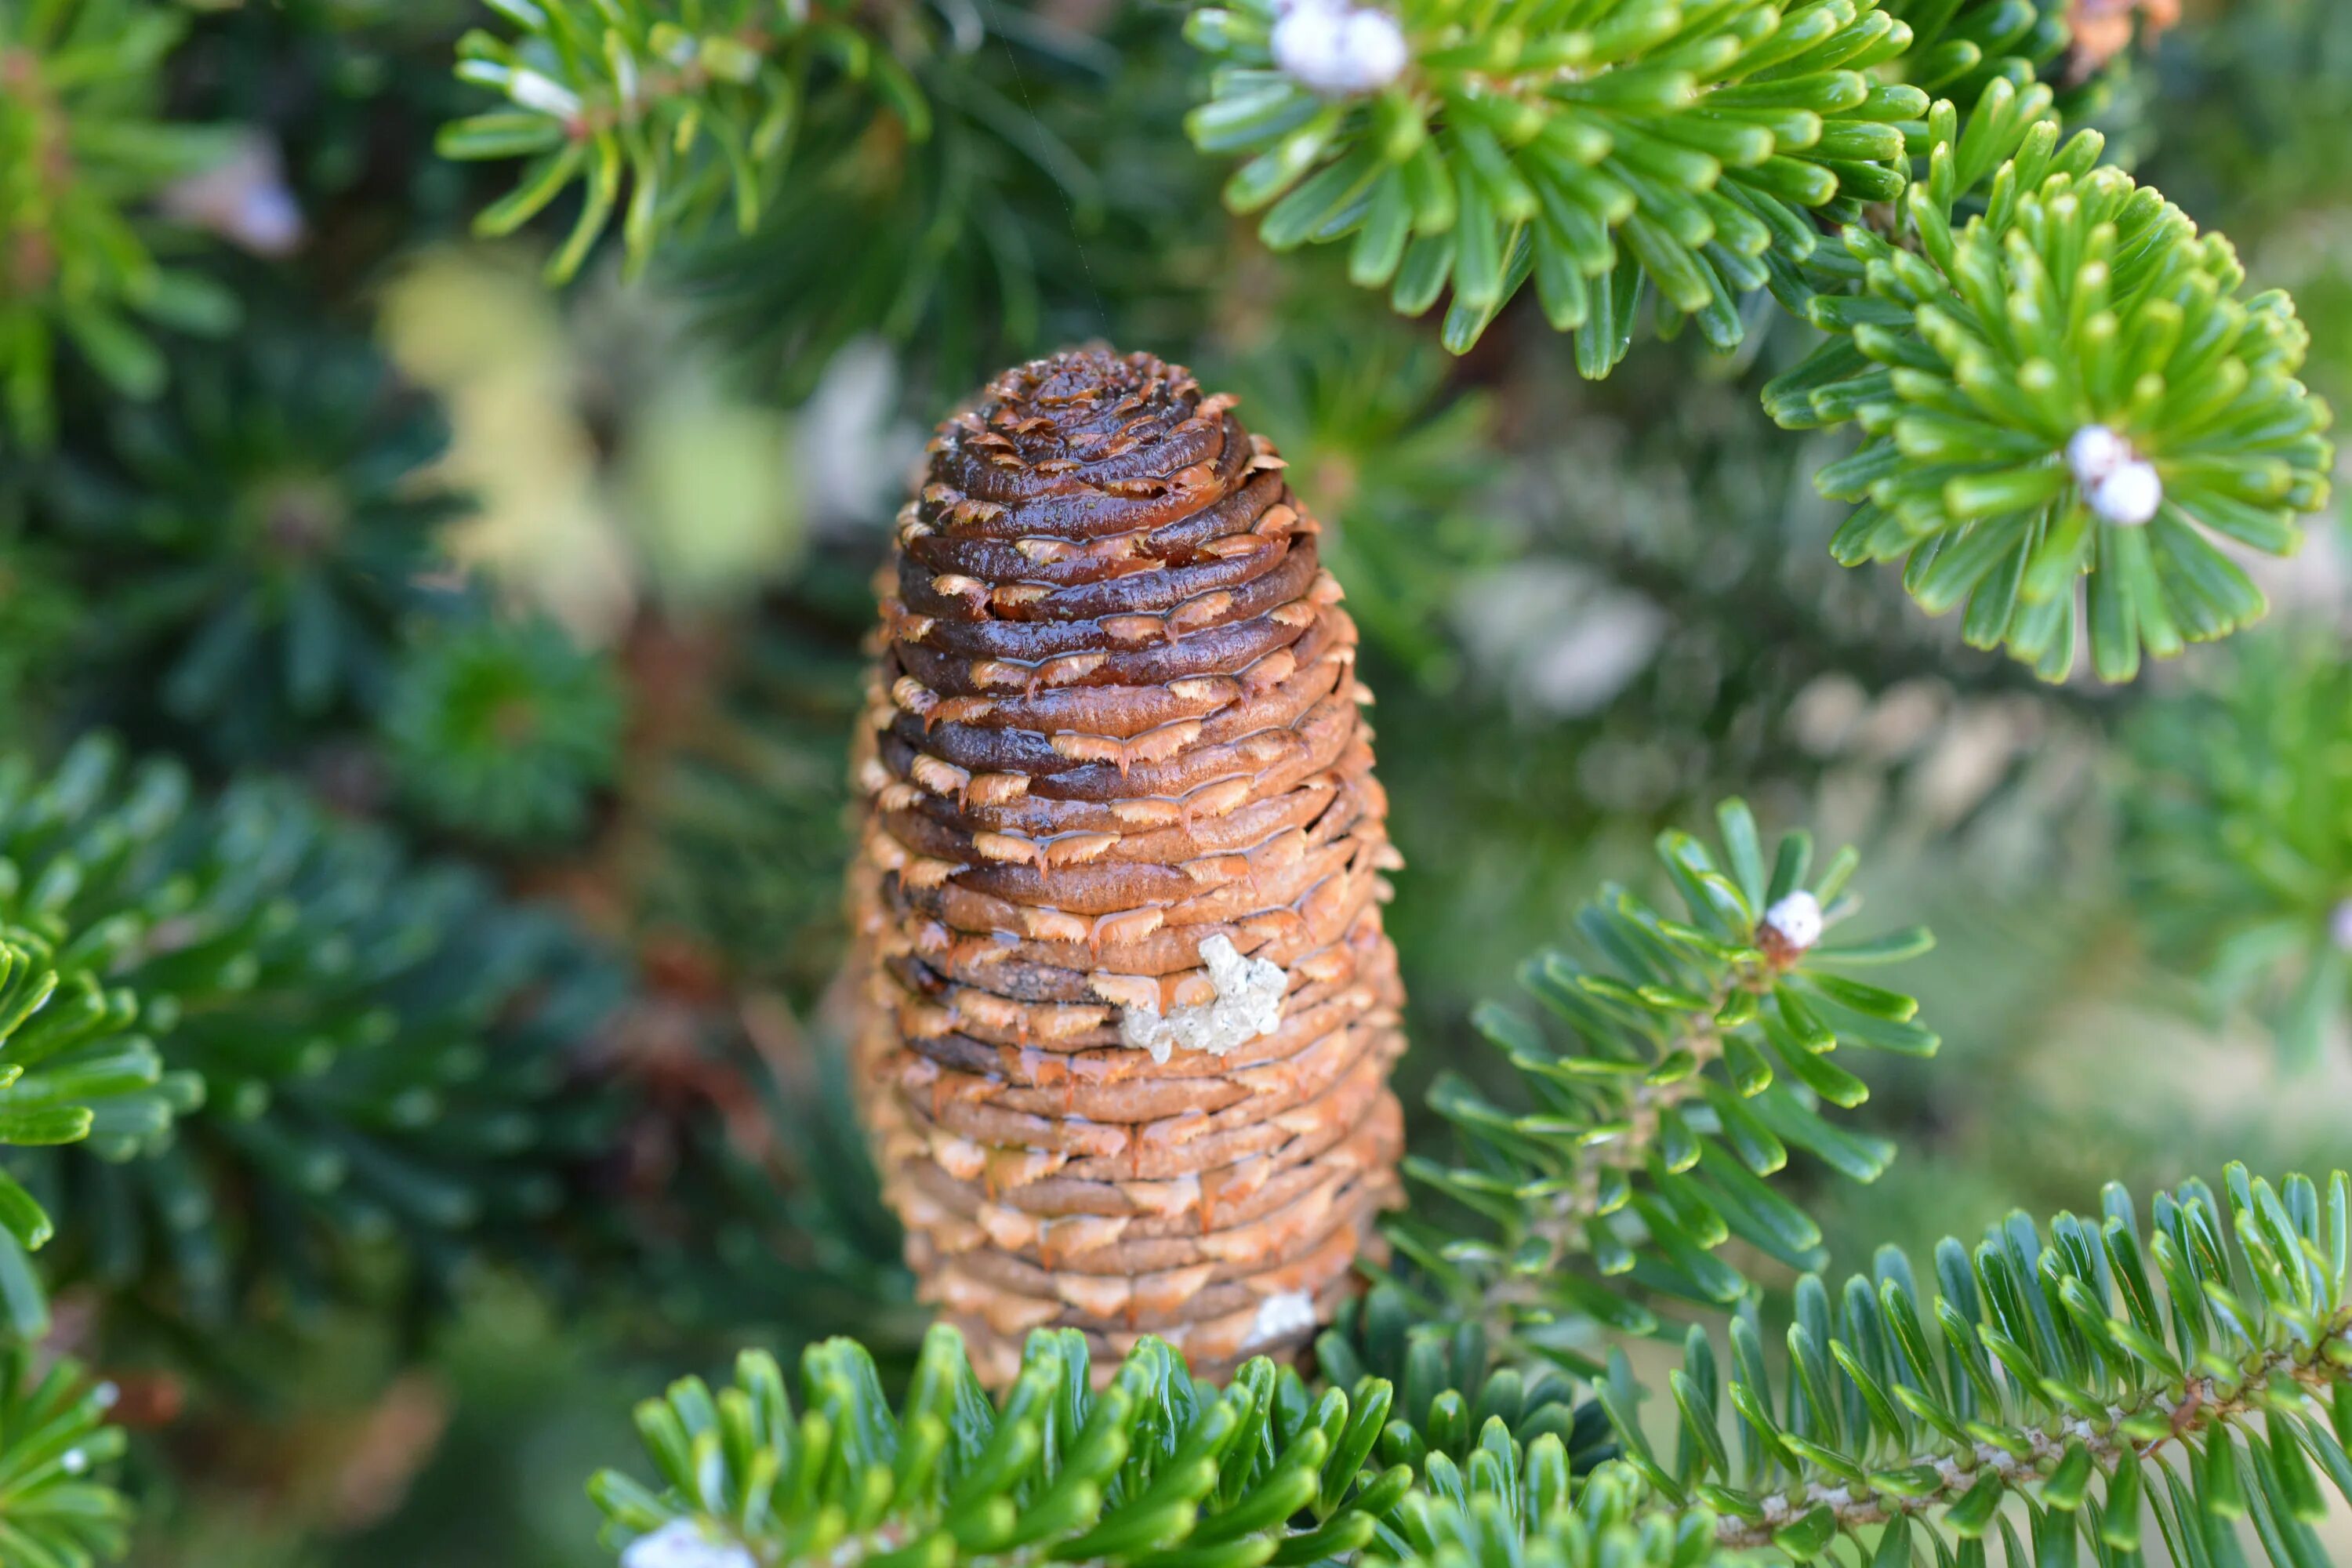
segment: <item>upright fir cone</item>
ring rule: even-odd
[[[865,1113],[923,1294],[964,1332],[984,1377],[1009,1381],[1029,1330],[1076,1326],[1107,1359],[1149,1332],[1173,1342],[1201,1376],[1221,1376],[1244,1357],[1297,1350],[1346,1294],[1355,1258],[1380,1246],[1374,1216],[1397,1201],[1402,1117],[1386,1076],[1401,1049],[1401,984],[1379,913],[1395,865],[1353,669],[1357,634],[1318,557],[1318,525],[1285,483],[1282,460],[1186,372],[1150,356],[1087,349],[1015,367],[936,432],[921,495],[901,512],[894,563],[883,574],[877,666],[855,769],[867,809],[852,896],[864,1007],[856,1046]]]

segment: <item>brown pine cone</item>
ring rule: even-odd
[[[1349,1289],[1353,1259],[1379,1245],[1373,1218],[1397,1201],[1402,1118],[1386,1077],[1402,1045],[1397,965],[1380,918],[1394,866],[1353,667],[1357,634],[1317,555],[1318,525],[1285,483],[1282,460],[1179,366],[1089,349],[1013,368],[936,432],[921,495],[901,512],[894,563],[883,574],[876,672],[855,766],[866,818],[850,896],[858,932],[853,978],[866,997],[856,1044],[866,1118],[924,1296],[964,1332],[984,1377],[1009,1380],[1033,1328],[1082,1328],[1105,1363],[1150,1332],[1172,1342],[1202,1376],[1303,1346]]]

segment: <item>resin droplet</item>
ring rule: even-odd
[[[1209,1003],[1180,1005],[1165,1017],[1150,1005],[1130,1005],[1120,1012],[1120,1035],[1124,1045],[1150,1052],[1155,1061],[1165,1063],[1175,1047],[1221,1057],[1249,1041],[1277,1031],[1288,977],[1280,966],[1265,960],[1244,958],[1222,932],[1205,939],[1198,949],[1217,995]]]

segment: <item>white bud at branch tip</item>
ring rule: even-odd
[[[509,76],[506,83],[509,95],[517,104],[562,119],[569,120],[580,114],[583,105],[581,99],[570,89],[542,74],[527,69],[517,69]]]
[[[1409,61],[1409,47],[1398,20],[1382,10],[1349,5],[1348,0],[1285,0],[1269,41],[1276,65],[1303,86],[1323,96],[1340,97],[1373,92],[1395,80]]]
[[[633,1541],[622,1553],[619,1568],[759,1568],[755,1560],[741,1544],[710,1535],[697,1521],[676,1518],[654,1532]]]
[[[1818,899],[1811,892],[1799,889],[1773,903],[1764,914],[1760,931],[1775,940],[1780,947],[1794,953],[1808,950],[1820,941],[1824,930],[1823,913]]]
[[[2104,522],[2120,526],[2142,526],[2153,519],[2163,500],[2162,481],[2153,465],[2137,455],[2127,440],[2108,426],[2093,423],[2077,430],[2065,447],[2065,460],[2091,510]]]
[[[2335,906],[2330,917],[2329,929],[2331,939],[2339,951],[2352,953],[2352,896],[2347,896]]]

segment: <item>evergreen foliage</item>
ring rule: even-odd
[[[1121,6],[1099,18],[1100,37],[1043,8],[993,5],[944,8],[947,29],[936,37],[912,26],[920,10],[903,13],[907,66],[931,108],[931,133],[920,140],[874,132],[866,105],[844,92],[813,106],[795,154],[823,170],[821,178],[788,181],[754,231],[681,247],[680,273],[725,341],[739,346],[783,397],[806,396],[840,348],[867,333],[899,347],[936,399],[961,395],[1006,363],[1105,332],[1108,321],[1140,321],[1156,338],[1189,335],[1200,326],[1222,236],[1206,168],[1162,129],[1183,112],[1183,59],[1164,17]]]
[[[676,256],[727,339],[751,352],[790,397],[805,395],[840,347],[866,331],[910,348],[943,394],[982,380],[998,363],[1103,329],[1108,292],[1146,311],[1167,312],[1206,281],[1183,263],[1204,248],[1191,160],[1148,132],[1150,118],[1181,114],[1181,70],[1167,58],[1168,29],[1157,18],[1107,18],[1108,38],[1037,8],[992,5],[780,8],[750,1],[691,7],[638,0],[615,7],[531,0],[499,8],[519,37],[468,34],[460,75],[506,93],[510,106],[450,124],[440,140],[445,155],[466,159],[529,158],[520,187],[477,219],[485,232],[509,233],[577,184],[585,190],[576,222],[549,270],[569,277],[618,211],[630,268],[642,268],[657,249]]]
[[[1933,1297],[1892,1247],[1834,1298],[1816,1275],[1798,1283],[1785,1371],[1773,1371],[1751,1306],[1731,1319],[1728,1369],[1696,1326],[1670,1385],[1680,1420],[1671,1457],[1646,1436],[1622,1367],[1595,1389],[1623,1453],[1580,1477],[1557,1430],[1521,1442],[1500,1410],[1486,1417],[1465,1463],[1440,1447],[1381,1470],[1373,1457],[1399,1446],[1392,1386],[1377,1377],[1320,1394],[1259,1361],[1219,1397],[1202,1393],[1165,1346],[1147,1337],[1094,1400],[1076,1337],[1039,1331],[1000,1413],[979,1390],[952,1331],[934,1330],[903,1414],[894,1419],[862,1349],[833,1341],[806,1353],[798,1420],[773,1361],[752,1353],[720,1395],[689,1379],[638,1411],[663,1491],[606,1471],[592,1487],[616,1538],[677,1544],[677,1559],[639,1548],[624,1561],[960,1563],[1034,1554],[1053,1560],[1307,1562],[1361,1547],[1365,1560],[1402,1564],[1633,1562],[1685,1568],[1771,1547],[1801,1563],[1825,1557],[1842,1542],[1880,1562],[1983,1563],[1995,1538],[2011,1563],[2135,1562],[2159,1540],[2175,1563],[2244,1562],[2235,1531],[2248,1522],[2274,1568],[2307,1568],[2326,1559],[2310,1526],[2327,1510],[2321,1478],[2352,1496],[2351,1178],[2257,1180],[2232,1165],[2221,1196],[2198,1181],[2154,1197],[2145,1226],[2128,1193],[2110,1185],[2095,1218],[2005,1219],[1972,1250],[1953,1238],[1937,1247]]]
[[[836,94],[856,94],[864,112],[887,111],[908,139],[919,142],[930,132],[930,107],[888,45],[860,26],[855,6],[781,7],[750,0],[730,0],[684,10],[643,0],[596,7],[508,0],[495,7],[521,36],[509,40],[477,28],[459,42],[461,78],[503,93],[513,106],[454,122],[438,140],[444,156],[469,159],[530,157],[520,186],[476,219],[480,233],[512,233],[576,183],[586,192],[569,237],[548,264],[553,280],[572,277],[617,211],[633,267],[642,267],[663,229],[698,222],[726,207],[744,231],[753,227],[786,174],[796,133]]]
[[[201,1096],[201,1084],[188,1071],[167,1072],[152,1039],[136,1030],[140,1001],[131,991],[100,981],[116,948],[137,933],[123,922],[101,922],[89,929],[75,930],[55,915],[54,888],[24,888],[14,862],[0,862],[0,902],[8,922],[0,928],[0,1145],[35,1147],[91,1142],[100,1152],[118,1155],[165,1132],[175,1113],[193,1109]],[[0,1224],[14,1242],[0,1241],[0,1297],[13,1302],[37,1303],[37,1291],[25,1276],[24,1252],[43,1246],[55,1231],[50,1215],[12,1175],[0,1170]]]
[[[1625,353],[1643,283],[1719,349],[1737,345],[1745,331],[1738,298],[1765,285],[1769,257],[1792,265],[1812,253],[1815,208],[1838,216],[1898,195],[1905,181],[1903,122],[1925,116],[1928,99],[1910,85],[1874,85],[1865,72],[1906,48],[1910,32],[1871,4],[1714,5],[1686,12],[1665,0],[1535,8],[1509,26],[1483,28],[1456,6],[1434,1],[1401,9],[1410,64],[1375,95],[1324,96],[1280,65],[1273,4],[1195,12],[1187,33],[1220,61],[1213,100],[1188,122],[1203,152],[1253,154],[1226,185],[1227,202],[1244,212],[1269,206],[1259,232],[1276,248],[1352,236],[1349,273],[1359,285],[1387,288],[1398,310],[1418,315],[1453,286],[1444,339],[1462,353],[1530,276],[1550,324],[1577,333],[1578,367],[1590,376],[1604,375]]]
[[[1174,7],[1055,0],[0,0],[0,1568],[578,1562],[595,1520],[625,1568],[1694,1568],[1833,1560],[1848,1568],[2326,1568],[2352,1489],[2352,1180],[2179,1173],[2341,1163],[2336,1051],[2352,1027],[2352,736],[2326,402],[2352,389],[2344,118],[2352,8],[2256,0],[2182,25],[2170,0],[1232,0]],[[1412,1195],[1297,1371],[1254,1361],[1219,1388],[1141,1332],[1039,1333],[1009,1389],[985,1391],[952,1331],[929,1325],[861,1137],[841,893],[873,572],[919,432],[1003,364],[1097,336],[1200,366],[1280,448],[1358,630],[1395,832]],[[638,1412],[651,1469],[548,1494],[611,1381],[752,1338],[725,1387],[686,1379]],[[1850,941],[1857,868],[1727,803],[1711,840],[1658,828],[1727,793],[1869,847],[1873,877],[1937,929]],[[394,267],[448,246],[402,302],[401,343],[470,350],[435,407],[362,339]],[[489,288],[512,259],[579,290],[541,312]],[[2184,680],[2125,689],[2143,665],[2228,636]]]
[[[2314,1068],[2352,1008],[2352,754],[2345,732],[2352,715],[2352,676],[2336,637],[2322,628],[2304,627],[2289,639],[2251,644],[2198,688],[2148,707],[2135,719],[2123,803],[2134,910],[2160,956],[2199,973],[2220,1007],[2251,1006],[2275,1029],[2284,1061],[2298,1069]]]
[[[1316,1363],[1320,1379],[1336,1386],[1357,1387],[1369,1377],[1388,1383],[1396,1391],[1380,1451],[1383,1457],[1423,1472],[1435,1454],[1465,1466],[1494,1420],[1521,1448],[1548,1435],[1561,1444],[1573,1473],[1583,1475],[1619,1453],[1606,1415],[1583,1384],[1558,1367],[1498,1356],[1483,1322],[1431,1316],[1394,1285],[1382,1284],[1343,1306],[1337,1322],[1316,1341]]]
[[[983,1391],[952,1328],[931,1330],[902,1409],[890,1411],[869,1355],[853,1341],[826,1341],[803,1355],[799,1414],[775,1361],[756,1352],[740,1359],[734,1385],[717,1394],[692,1378],[638,1408],[637,1426],[658,1467],[660,1492],[607,1470],[592,1486],[616,1543],[653,1542],[704,1543],[713,1563],[730,1544],[761,1564],[870,1560],[926,1566],[1042,1560],[1150,1565],[1307,1563],[1360,1550],[1411,1483],[1406,1468],[1367,1468],[1392,1395],[1381,1382],[1311,1395],[1295,1373],[1255,1359],[1223,1391],[1193,1383],[1175,1352],[1147,1338],[1095,1393],[1083,1335],[1042,1331],[1031,1337],[1021,1373],[998,1404]],[[643,1544],[628,1556],[661,1560]]]
[[[1608,889],[1577,913],[1578,952],[1549,952],[1525,966],[1522,984],[1571,1035],[1565,1050],[1523,1016],[1490,1005],[1476,1022],[1514,1068],[1524,1108],[1502,1105],[1458,1074],[1440,1077],[1430,1103],[1454,1128],[1461,1152],[1452,1164],[1410,1156],[1405,1170],[1487,1222],[1475,1235],[1437,1215],[1398,1220],[1390,1234],[1437,1286],[1424,1304],[1431,1315],[1474,1314],[1570,1366],[1592,1367],[1560,1334],[1593,1319],[1635,1333],[1657,1330],[1641,1292],[1728,1304],[1749,1289],[1739,1272],[1713,1253],[1730,1236],[1797,1268],[1822,1262],[1818,1226],[1767,1183],[1797,1146],[1853,1180],[1874,1180],[1895,1153],[1885,1141],[1841,1130],[1819,1114],[1822,1103],[1850,1108],[1867,1099],[1867,1084],[1832,1058],[1842,1045],[1929,1056],[1937,1037],[1915,1021],[1914,999],[1845,974],[1843,969],[1917,955],[1932,943],[1923,929],[1851,944],[1822,940],[1856,905],[1845,889],[1858,858],[1846,850],[1814,873],[1810,837],[1791,833],[1768,852],[1748,807],[1735,799],[1718,809],[1722,854],[1679,831],[1660,837],[1659,858],[1685,909],[1670,919],[1622,888]]]
[[[1977,103],[1994,79],[2007,80],[2013,89],[2025,89],[2059,62],[2070,40],[2063,6],[2050,4],[2005,4],[1999,0],[1893,0],[1886,9],[1912,31],[1911,44],[1889,67],[1887,72],[1937,97],[1960,103]]]
[[[1932,1301],[1900,1251],[1886,1249],[1833,1300],[1816,1277],[1800,1282],[1778,1394],[1752,1323],[1734,1321],[1727,1384],[1703,1338],[1694,1334],[1675,1397],[1688,1411],[1671,1465],[1652,1454],[1625,1408],[1612,1415],[1634,1464],[1665,1498],[1695,1497],[1716,1512],[1724,1545],[1775,1544],[1801,1559],[1818,1555],[1841,1533],[1884,1523],[1877,1551],[1906,1550],[1918,1529],[1939,1552],[1961,1553],[1997,1531],[2013,1561],[2073,1561],[2078,1550],[2140,1551],[2145,1505],[2175,1563],[2235,1559],[2231,1530],[2249,1514],[2277,1568],[2315,1560],[2308,1525],[2326,1512],[2316,1476],[2352,1479],[2343,1449],[2352,1310],[2345,1296],[2352,1182],[2337,1172],[2325,1192],[2300,1175],[2274,1186],[2231,1166],[2224,1203],[2199,1181],[2155,1197],[2144,1228],[2129,1194],[2111,1184],[2096,1217],[2060,1216],[2042,1228],[2020,1214],[1992,1226],[1973,1251],[1950,1239],[1937,1248]],[[1738,1413],[1736,1463],[1719,1437],[1722,1402]],[[2033,1500],[2015,1520],[2000,1505],[2021,1491]]]
[[[665,1333],[727,1342],[747,1323],[759,1323],[794,1345],[855,1333],[896,1384],[920,1350],[929,1314],[916,1307],[903,1257],[903,1237],[858,1140],[854,1103],[838,1048],[829,1040],[814,1082],[784,1082],[746,1051],[711,1051],[737,1100],[687,1116],[682,1147],[675,1163],[656,1172],[659,1193],[633,1194],[625,1216],[638,1228],[624,1244],[658,1287],[647,1300],[625,1303],[653,1318]],[[743,1147],[739,1130],[747,1109],[774,1133],[767,1147]]]
[[[201,727],[209,745],[230,760],[244,760],[326,720],[372,711],[383,702],[392,679],[396,625],[418,600],[416,580],[438,563],[436,531],[463,510],[459,500],[420,478],[447,440],[438,410],[394,381],[381,358],[362,343],[310,338],[281,321],[232,348],[187,357],[172,396],[158,405],[118,410],[104,458],[81,451],[61,455],[37,481],[33,515],[50,536],[76,551],[94,612],[83,667],[101,678],[108,706],[133,713],[155,700],[170,718]]]
[[[474,873],[412,866],[383,835],[332,823],[289,789],[259,780],[207,799],[169,762],[125,766],[116,747],[89,739],[46,773],[16,757],[0,769],[0,845],[27,896],[19,919],[103,933],[72,951],[100,980],[138,993],[174,1072],[153,1093],[184,1113],[174,1129],[148,1103],[96,1147],[106,1160],[50,1157],[16,1165],[26,1187],[67,1218],[67,1269],[121,1287],[152,1280],[165,1316],[218,1326],[258,1283],[298,1308],[333,1290],[337,1247],[394,1242],[428,1273],[447,1271],[487,1233],[521,1234],[558,1205],[562,1163],[591,1147],[597,1110],[569,1083],[566,1061],[610,999],[592,958],[559,922],[499,903]],[[37,1325],[39,1300],[10,1293],[21,1331]]]
[[[383,723],[388,756],[404,793],[436,826],[527,843],[578,830],[585,819],[592,793],[612,778],[619,740],[620,700],[609,668],[576,646],[560,626],[543,617],[512,619],[487,614],[425,634],[410,643],[394,677]]]
[[[650,920],[709,944],[733,966],[803,1001],[820,991],[837,965],[839,885],[851,847],[846,826],[848,727],[861,696],[854,647],[834,646],[777,629],[747,658],[717,735],[681,750],[658,783],[656,820],[665,848],[658,880],[645,892]]]
[[[2102,679],[2131,679],[2142,647],[2161,658],[2237,629],[2262,613],[2262,596],[2207,533],[2276,553],[2293,548],[2295,516],[2326,504],[2327,411],[2294,379],[2308,342],[2283,293],[2236,299],[2243,276],[2228,244],[2098,160],[2102,139],[2084,132],[2057,149],[2051,91],[2032,76],[2065,39],[2029,5],[1916,7],[1931,37],[1870,5],[1720,5],[1685,11],[1662,3],[1546,8],[1480,35],[1448,4],[1403,9],[1405,63],[1391,80],[1337,90],[1282,58],[1288,12],[1270,4],[1195,13],[1189,36],[1221,60],[1213,99],[1189,122],[1203,151],[1255,154],[1225,187],[1233,206],[1268,210],[1260,235],[1276,249],[1352,237],[1349,275],[1418,315],[1452,286],[1443,340],[1463,353],[1528,278],[1555,329],[1576,331],[1579,369],[1600,377],[1625,354],[1644,290],[1656,295],[1664,335],[1689,319],[1714,349],[1738,348],[1750,324],[1743,300],[1765,289],[1820,328],[1844,335],[1766,392],[1784,426],[1857,422],[1874,439],[1821,476],[1826,493],[1865,502],[1832,546],[1846,563],[1908,557],[1906,584],[1935,613],[1969,602],[1968,640],[2009,647],[2054,680],[2073,668],[2086,575],[2091,656]],[[1956,108],[1902,79],[1906,68],[1975,106],[1963,141]],[[1899,202],[1900,230],[1877,233],[1871,209]],[[1822,253],[1829,225],[1842,226],[1845,257]]]
[[[10,429],[28,444],[44,446],[56,435],[56,350],[69,344],[121,396],[152,398],[165,383],[167,361],[149,330],[158,326],[213,335],[228,331],[237,317],[236,299],[202,273],[165,259],[178,247],[140,210],[165,182],[205,167],[223,151],[221,142],[198,128],[162,120],[163,66],[187,26],[184,12],[138,0],[34,0],[0,8],[0,394]]]
[[[1273,439],[1318,505],[1323,552],[1348,590],[1349,612],[1368,638],[1425,681],[1442,682],[1456,672],[1444,628],[1448,590],[1467,569],[1499,559],[1505,543],[1480,510],[1494,470],[1496,411],[1492,396],[1449,388],[1444,353],[1390,324],[1348,310],[1302,327],[1236,367],[1233,379],[1254,426]]]
[[[1816,325],[1846,333],[1767,389],[1767,405],[1785,426],[1857,422],[1869,439],[1817,478],[1825,494],[1861,502],[1832,544],[1843,562],[1904,559],[1906,585],[1931,614],[1966,605],[1963,635],[1977,647],[2004,646],[2053,680],[2072,671],[2086,626],[2092,666],[2102,680],[2130,680],[2144,648],[2159,658],[2239,629],[2264,612],[2263,595],[2216,540],[2278,555],[2295,548],[2297,515],[2324,507],[2329,489],[2328,410],[2295,380],[2309,338],[2281,292],[2238,298],[2244,275],[2230,245],[2119,171],[2096,166],[2102,139],[2086,131],[2061,143],[2044,88],[2018,92],[2003,79],[1993,82],[1963,132],[1948,103],[1930,120],[1928,175],[1904,196],[1902,228],[1891,237],[1853,226],[1843,237],[1861,290],[1811,295],[1802,308]]]
[[[103,1471],[126,1448],[122,1430],[106,1424],[106,1414],[117,1397],[113,1384],[94,1382],[71,1362],[39,1366],[26,1348],[0,1346],[0,1558],[26,1568],[82,1568],[120,1557],[129,1540],[130,1504],[103,1477]]]

